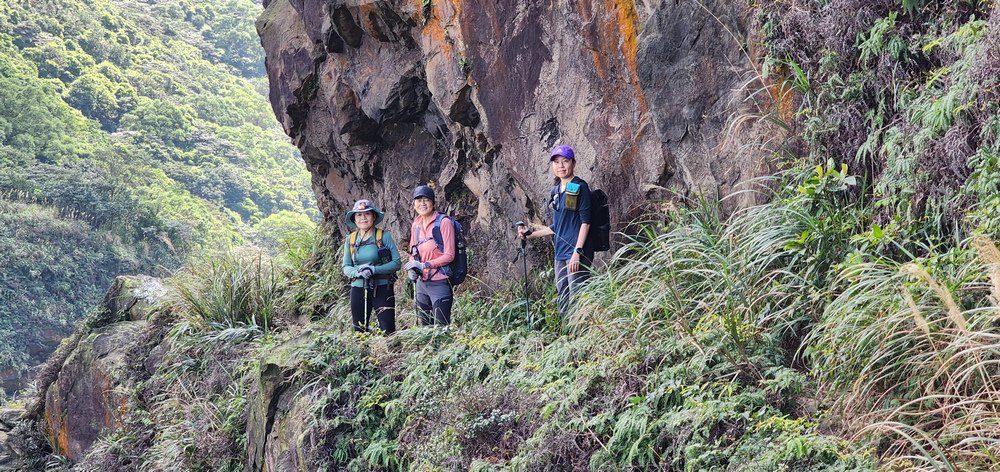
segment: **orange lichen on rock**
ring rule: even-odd
[[[422,30],[429,40],[431,49],[439,49],[444,55],[450,55],[452,51],[452,46],[446,39],[446,31],[439,18],[435,17],[428,21]]]
[[[429,47],[432,49],[437,49],[445,55],[451,55],[454,49],[453,45],[455,38],[448,40],[449,33],[446,28],[451,25],[451,21],[459,17],[461,10],[460,0],[452,0],[449,4],[452,10],[448,13],[443,6],[435,2],[431,4],[432,12],[431,18],[427,18],[421,32],[429,39]],[[422,12],[422,0],[415,0],[415,2]]]
[[[622,169],[631,169],[638,160],[639,147],[635,140],[634,131],[649,112],[648,106],[638,77],[638,37],[639,19],[634,0],[604,0],[595,4],[592,0],[576,0],[582,27],[583,46],[591,54],[594,66],[593,70],[602,84],[602,106],[614,106],[622,111],[621,122],[614,126],[605,122],[608,132],[616,134],[623,144],[610,151],[620,155],[619,164]]]
[[[634,0],[605,0],[609,7],[616,9],[618,22],[618,31],[620,35],[621,43],[620,47],[630,73],[629,81],[636,95],[640,109],[644,113],[648,111],[644,93],[639,82],[638,75],[637,53],[638,49],[638,27],[639,19]]]
[[[638,39],[638,13],[637,13],[634,0],[605,0],[607,7],[617,12],[617,24],[621,42],[620,48],[629,67],[632,72],[632,82],[638,83],[637,61]]]
[[[68,424],[63,419],[63,413],[57,400],[52,407],[49,407],[44,410],[45,421],[47,426],[45,429],[46,435],[49,441],[56,449],[57,454],[65,456],[69,454],[69,437]]]
[[[793,89],[788,83],[787,77],[776,83],[769,84],[768,87],[774,101],[776,110],[779,117],[786,123],[791,123],[795,115],[797,103],[796,96]]]
[[[639,110],[643,113],[648,111],[644,93],[639,82],[637,57],[638,47],[638,25],[639,19],[634,0],[605,0],[601,6],[605,15],[594,15],[592,10],[593,6],[590,0],[578,0],[578,6],[584,28],[582,32],[585,47],[591,51],[596,72],[601,81],[608,82],[618,95],[617,99],[626,98],[620,95],[626,93],[625,84],[630,86],[627,92],[638,102]],[[611,61],[620,61],[629,73],[619,73],[612,77],[612,71],[618,70],[611,66]],[[587,25],[598,20],[599,26],[591,29]],[[608,58],[617,51],[614,59]]]
[[[461,12],[461,0],[451,0],[451,4],[453,8],[453,17],[456,18],[460,16]]]
[[[774,106],[774,110],[780,119],[786,123],[792,123],[798,102],[797,96],[791,84],[789,67],[782,66],[772,73],[770,77],[764,77],[761,71],[763,56],[766,52],[759,41],[751,41],[747,50],[748,59],[758,72],[758,77],[766,88]]]
[[[358,22],[368,34],[373,35],[373,32],[378,30],[377,26],[373,24],[372,13],[377,13],[377,5],[373,4],[362,4],[357,6],[358,12]]]

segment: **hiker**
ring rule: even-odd
[[[569,146],[561,145],[555,147],[550,154],[550,167],[555,179],[549,202],[552,218],[551,226],[532,227],[518,226],[518,237],[524,239],[533,239],[552,235],[555,249],[555,280],[557,291],[557,303],[560,315],[564,315],[571,300],[571,295],[589,278],[594,252],[586,243],[591,221],[591,192],[588,183],[574,174],[576,162],[574,150]]]
[[[448,267],[456,258],[456,228],[452,219],[435,211],[435,193],[430,187],[423,185],[417,187],[413,193],[413,207],[417,214],[411,227],[410,241],[411,251],[411,258],[405,267],[407,275],[416,285],[414,294],[420,325],[449,325],[451,321],[451,312],[453,300],[453,288],[449,278]],[[440,245],[434,236],[435,226],[440,233]]]
[[[384,218],[384,214],[367,199],[357,200],[351,210],[346,212],[345,223],[352,231],[344,245],[343,270],[344,275],[351,280],[350,297],[352,321],[355,332],[368,331],[370,315],[374,312],[378,321],[379,329],[386,334],[393,334],[396,329],[394,283],[396,277],[395,273],[401,266],[400,255],[391,233],[376,227]]]

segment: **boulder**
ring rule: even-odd
[[[9,404],[0,408],[0,472],[16,471],[41,470],[48,456],[45,440],[40,436],[26,416],[25,410],[19,405],[13,405]]]
[[[10,432],[23,418],[25,413],[23,408],[7,406],[0,407],[0,431]]]
[[[14,452],[7,446],[9,439],[8,431],[0,431],[0,471],[7,470],[13,470],[13,465],[15,458]]]
[[[132,354],[144,346],[148,312],[161,301],[167,293],[159,279],[143,276],[121,276],[116,278],[106,295],[100,311],[85,319],[49,360],[39,375],[38,390],[42,392],[37,402],[29,409],[31,417],[38,423],[55,452],[75,462],[83,458],[87,450],[101,435],[121,427],[120,420],[129,394],[121,387],[127,383],[130,370],[134,368]]]
[[[116,320],[145,321],[154,306],[164,299],[168,292],[166,288],[158,278],[142,275],[133,276],[119,276],[115,278],[112,286],[105,295],[104,303],[105,311]]]

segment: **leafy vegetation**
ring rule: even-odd
[[[115,469],[132,457],[153,465],[179,456],[190,469],[223,446],[229,457],[243,458],[240,448],[264,447],[259,436],[247,436],[256,423],[254,405],[277,401],[265,395],[283,395],[282,404],[293,405],[274,413],[271,447],[288,447],[309,468],[319,470],[537,470],[570,469],[617,470],[660,468],[691,470],[853,470],[874,468],[876,458],[869,447],[856,448],[820,425],[826,420],[814,382],[782,339],[800,339],[802,326],[821,316],[822,305],[811,300],[803,270],[825,263],[800,257],[800,248],[790,246],[813,217],[805,210],[820,200],[840,199],[848,189],[827,185],[825,192],[802,193],[723,221],[714,210],[670,215],[670,228],[650,232],[619,252],[609,270],[594,279],[569,319],[559,322],[551,299],[532,304],[532,319],[555,321],[529,326],[516,293],[502,294],[487,301],[468,293],[461,298],[452,329],[415,328],[412,310],[403,310],[402,323],[411,327],[390,338],[352,334],[338,271],[319,269],[337,259],[336,245],[322,237],[300,241],[273,271],[251,259],[210,265],[222,270],[180,275],[174,285],[217,286],[233,281],[231,295],[256,291],[257,279],[238,276],[246,271],[279,275],[277,316],[267,332],[251,316],[234,323],[209,323],[200,304],[171,305],[171,321],[156,328],[165,334],[169,351],[151,379],[132,379],[138,402],[124,421],[156,429],[152,437],[129,428],[103,440],[82,465]],[[245,417],[226,405],[246,405]],[[265,389],[276,382],[286,386],[276,393]],[[227,470],[241,470],[247,463],[230,463]],[[292,441],[301,433],[311,441]],[[221,371],[229,381],[217,382]]]
[[[4,314],[0,337],[23,340],[4,344],[0,370],[6,378],[42,361],[79,315],[96,302],[116,274],[176,267],[189,256],[231,245],[255,243],[276,250],[289,231],[312,227],[316,215],[306,173],[296,151],[278,127],[267,102],[262,53],[253,23],[260,6],[251,0],[140,2],[121,0],[35,2],[27,0],[0,1],[0,178],[7,242],[3,257],[8,258],[0,290],[17,296],[3,296],[0,309]]]
[[[272,266],[253,257],[210,264],[214,271],[178,275],[173,285],[184,286],[221,287],[222,310],[260,290],[260,280],[277,277],[267,305],[239,312],[275,315],[267,325],[254,316],[231,317],[225,323],[208,323],[202,305],[186,302],[156,309],[152,331],[166,335],[168,350],[152,377],[129,378],[124,385],[138,393],[123,422],[156,430],[151,435],[132,425],[101,441],[83,465],[120,471],[130,457],[154,465],[182,456],[186,468],[197,469],[208,454],[229,458],[227,470],[244,470],[243,451],[285,450],[315,470],[873,470],[877,468],[924,470],[990,470],[996,467],[995,434],[997,394],[990,376],[1000,350],[993,328],[1000,295],[1000,250],[984,236],[953,246],[928,247],[916,257],[885,233],[873,230],[873,206],[846,167],[830,165],[780,177],[770,203],[723,218],[716,206],[674,210],[636,236],[584,290],[567,319],[557,319],[551,297],[531,305],[533,324],[525,320],[518,293],[503,292],[486,299],[469,292],[460,297],[451,329],[417,328],[408,300],[401,300],[403,330],[391,337],[352,334],[339,273],[326,263],[337,260],[337,245],[323,236],[303,238]],[[259,435],[264,425],[275,425],[266,445]]]
[[[0,274],[0,367],[0,381],[12,392],[18,389],[18,374],[13,367],[35,364],[45,358],[66,333],[71,332],[78,316],[87,313],[104,292],[104,278],[110,273],[153,271],[142,248],[128,243],[116,235],[93,229],[84,221],[60,216],[54,208],[31,203],[17,202],[0,198],[0,264],[4,269]]]
[[[938,2],[844,1],[810,2],[788,11],[782,1],[764,2],[760,11],[764,45],[768,52],[764,70],[772,79],[794,81],[800,106],[793,124],[813,162],[844,162],[867,184],[874,199],[875,222],[905,247],[953,243],[978,230],[996,237],[995,188],[982,177],[993,172],[992,161],[998,150],[996,127],[996,23],[984,19],[998,16],[995,2],[968,0]]]

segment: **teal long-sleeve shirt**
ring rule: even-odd
[[[378,250],[375,240],[375,230],[372,230],[371,235],[361,240],[361,234],[359,234],[353,262],[350,251],[350,235],[345,241],[343,250],[344,254],[342,266],[344,275],[352,281],[350,286],[359,287],[363,286],[362,280],[357,278],[357,269],[366,264],[372,264],[376,275],[390,275],[401,268],[400,254],[392,236],[388,231],[383,231],[382,238],[382,246],[390,250],[392,260],[383,264],[378,264]],[[385,286],[389,281],[381,277],[377,283]]]

